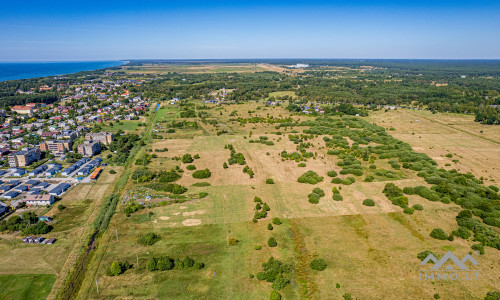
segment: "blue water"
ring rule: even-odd
[[[123,61],[87,61],[85,62],[24,62],[0,63],[0,81],[23,79],[70,74],[82,71],[88,71],[113,67],[127,63]]]

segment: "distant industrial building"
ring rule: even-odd
[[[91,141],[98,141],[104,144],[105,145],[110,145],[113,140],[113,135],[112,133],[104,132],[100,132],[98,133],[89,133],[85,135],[86,140]]]
[[[9,164],[10,167],[24,167],[29,165],[34,162],[38,161],[41,157],[41,153],[39,148],[35,147],[36,148],[26,148],[20,151],[15,152],[11,154],[8,156]]]
[[[78,153],[82,155],[82,156],[89,157],[93,156],[97,154],[101,151],[101,146],[99,141],[89,141],[87,139],[84,143],[78,146]]]

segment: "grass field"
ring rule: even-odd
[[[125,132],[133,132],[137,131],[139,126],[138,125],[139,123],[143,123],[139,120],[123,120],[119,121],[113,121],[113,127],[108,124],[104,126],[102,126],[102,131],[112,132],[116,132],[120,130],[124,131]]]
[[[264,71],[277,71],[283,69],[274,65],[262,64],[230,64],[218,63],[216,64],[190,65],[191,64],[145,64],[141,66],[123,66],[122,70],[129,74],[159,74],[171,72],[186,73],[196,74],[205,73],[248,73]]]
[[[279,91],[275,92],[269,93],[269,97],[279,97],[288,96],[292,98],[292,99],[296,99],[297,97],[295,92],[293,91]]]
[[[455,114],[433,114],[427,111],[420,111],[404,109],[386,111],[373,112],[369,119],[388,129],[393,126],[394,131],[390,131],[391,135],[411,145],[415,151],[426,153],[445,169],[456,169],[462,173],[470,172],[479,177],[500,182],[500,136],[500,126],[486,126],[473,121],[475,117]],[[448,154],[452,154],[452,158],[445,157]]]
[[[51,290],[53,283],[55,282],[56,276],[52,274],[17,274],[13,275],[0,275],[0,299],[20,299],[33,300],[46,299],[46,298]]]
[[[414,195],[408,196],[411,204],[421,204],[425,209],[412,215],[403,214],[402,209],[392,204],[381,192],[388,179],[400,186],[428,185],[414,172],[404,169],[395,172],[398,177],[393,179],[379,177],[373,182],[363,182],[359,176],[354,184],[340,187],[344,201],[332,201],[333,185],[325,173],[332,170],[340,171],[337,156],[327,155],[322,136],[311,138],[309,151],[317,153],[316,157],[305,160],[306,167],[300,167],[296,161],[282,161],[280,151],[295,151],[296,145],[286,137],[294,130],[301,131],[306,128],[281,128],[282,135],[276,134],[275,124],[255,123],[240,124],[230,121],[230,113],[236,109],[239,117],[261,116],[288,117],[288,112],[283,107],[265,107],[259,102],[208,109],[209,116],[218,120],[218,125],[202,124],[198,118],[187,119],[200,123],[200,130],[181,129],[147,146],[156,149],[168,148],[168,152],[160,152],[146,168],[152,170],[168,170],[177,166],[185,170],[177,183],[189,188],[187,194],[208,193],[208,197],[180,203],[143,209],[127,217],[123,212],[124,206],[120,204],[93,262],[79,295],[79,299],[107,298],[160,299],[269,299],[271,284],[251,277],[261,271],[261,264],[272,256],[292,265],[294,270],[291,283],[280,292],[285,299],[341,299],[346,292],[359,299],[396,299],[418,297],[431,299],[436,292],[444,299],[482,298],[490,290],[497,287],[500,257],[495,249],[487,248],[485,255],[475,256],[480,265],[481,277],[475,282],[455,281],[423,282],[418,279],[419,261],[416,254],[424,250],[431,250],[440,255],[452,249],[460,258],[470,251],[472,240],[439,241],[430,237],[429,232],[437,226],[448,232],[457,228],[455,217],[461,209],[457,205],[429,201]],[[494,139],[498,137],[490,128],[477,127],[463,119],[463,125],[432,125],[433,115],[417,112],[374,112],[368,119],[390,129],[388,133],[414,146],[415,151],[426,152],[443,166],[449,159],[443,156],[449,151],[459,157],[456,165],[465,170],[481,171],[467,163],[484,163],[484,173],[496,179],[496,171],[486,169],[486,165],[496,166]],[[149,272],[144,268],[151,257],[160,255],[181,258],[189,256],[206,264],[203,270],[177,270]],[[225,169],[221,166],[228,160],[231,152],[223,147],[230,143],[245,156],[247,164],[256,172],[253,179],[243,172],[243,166],[235,164]],[[212,177],[204,179],[195,179],[183,163],[174,159],[187,153],[200,155],[192,164],[198,169],[210,168]],[[270,206],[267,218],[252,223],[256,195]],[[118,277],[107,276],[106,271],[113,261],[127,261],[134,266]],[[313,170],[326,178],[316,185],[297,183],[297,178],[307,170]],[[178,118],[179,108],[173,104],[159,111],[156,121]],[[152,246],[143,246],[137,243],[139,236],[149,232],[159,234],[162,239]],[[316,206],[308,202],[307,196],[315,186],[322,188],[326,194]],[[322,272],[312,270],[308,265],[314,257],[325,258],[329,266]],[[466,145],[491,151],[489,160],[483,162],[479,151],[466,151]],[[283,224],[267,230],[272,217],[282,218]],[[272,146],[248,141],[266,135]],[[278,248],[267,247],[266,242],[271,235],[277,239]],[[376,160],[377,169],[391,169],[386,160]],[[365,198],[372,198],[376,204],[373,208],[361,204]],[[129,180],[125,190],[134,190],[141,185]],[[232,134],[215,135],[222,128],[227,128]],[[210,186],[192,187],[196,182],[209,182]],[[240,241],[234,247],[227,242],[232,237]],[[366,162],[362,162],[367,174],[373,174]],[[292,116],[301,120],[314,119],[307,116]],[[272,178],[276,184],[265,184],[267,178]],[[96,279],[101,290],[98,296],[95,286]],[[417,125],[409,122],[416,118],[420,119]],[[478,133],[482,129],[485,139]]]

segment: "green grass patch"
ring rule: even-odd
[[[0,299],[28,299],[33,300],[42,299],[46,299],[51,290],[57,276],[53,274],[11,274],[9,275],[0,275],[0,286],[2,287],[0,290]]]

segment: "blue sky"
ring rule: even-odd
[[[500,59],[500,1],[473,1],[451,0],[437,1],[313,1],[175,1],[96,1],[83,1],[3,1],[0,12],[0,61],[108,60],[119,59],[251,58],[396,58],[449,59]]]

